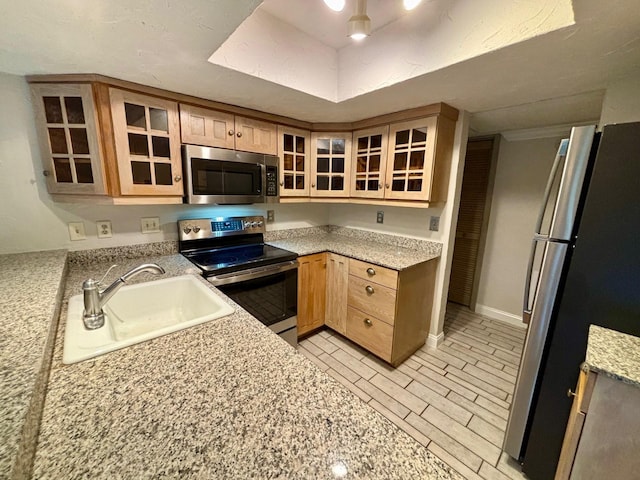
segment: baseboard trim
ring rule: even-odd
[[[526,328],[526,325],[522,322],[522,317],[517,315],[484,305],[476,304],[475,312],[481,315],[483,315],[495,320],[501,321],[520,328]]]
[[[444,340],[444,332],[440,332],[438,335],[434,335],[430,333],[427,338],[426,345],[431,348],[437,348]]]

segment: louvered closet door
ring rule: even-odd
[[[461,197],[448,296],[449,301],[470,306],[473,288],[483,223],[493,147],[493,139],[487,140],[472,140],[468,141],[466,156]]]

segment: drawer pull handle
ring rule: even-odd
[[[365,318],[363,321],[364,323],[367,327],[371,327],[372,326],[372,322],[369,318]]]
[[[366,292],[371,295],[372,294],[374,293],[374,288],[372,286],[368,285],[365,288]]]
[[[376,273],[374,269],[370,267],[366,269],[366,271],[369,276],[374,276]]]

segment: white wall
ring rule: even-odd
[[[82,204],[65,204],[52,202],[46,190],[36,137],[34,117],[28,87],[23,77],[0,73],[0,254],[63,248],[74,250],[115,246],[177,239],[176,219],[204,216],[217,216],[266,214],[267,206],[227,207],[178,205],[166,206],[98,206]],[[276,223],[268,225],[269,229],[293,228],[328,224],[328,206],[320,204],[269,205],[276,213]],[[162,232],[158,234],[141,234],[140,229],[140,218],[145,216],[156,216],[160,218]],[[88,240],[71,242],[68,235],[67,222],[84,221]],[[114,234],[111,239],[97,239],[96,223],[102,220],[111,220]]]
[[[604,97],[600,122],[601,127],[607,124],[640,121],[640,71],[621,79],[613,83],[608,86]]]
[[[478,293],[476,311],[507,320],[517,321],[521,318],[523,296],[527,265],[536,221],[550,169],[562,137],[513,141],[501,140],[492,199],[491,210],[487,231],[487,238]]]

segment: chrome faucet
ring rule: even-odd
[[[157,264],[144,264],[134,268],[117,279],[108,287],[104,290],[100,292],[101,281],[89,279],[83,282],[82,286],[84,297],[84,305],[83,320],[85,327],[89,330],[98,329],[104,325],[104,316],[103,307],[128,279],[140,273],[146,272],[157,274],[164,274],[165,270]],[[106,276],[115,265],[107,271]]]

